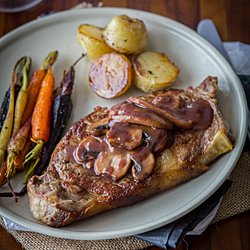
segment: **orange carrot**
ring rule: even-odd
[[[21,121],[21,126],[23,126],[28,119],[32,114],[33,110],[35,106],[36,101],[40,90],[41,84],[46,74],[46,71],[44,70],[36,70],[33,75],[27,91],[28,94],[28,98],[24,114],[23,115]]]
[[[45,144],[49,139],[50,129],[51,109],[53,101],[54,81],[54,77],[51,68],[49,68],[47,73],[42,83],[42,84],[37,100],[33,113],[32,118],[31,125],[32,123],[32,138],[37,141],[38,140],[43,140]]]
[[[28,97],[26,106],[25,111],[22,117],[21,122],[21,126],[23,126],[32,114],[35,106],[36,102],[41,86],[42,82],[46,75],[47,71],[48,68],[52,66],[55,61],[57,57],[58,52],[54,50],[54,52],[49,53],[43,62],[41,68],[33,73],[31,81],[28,87],[27,92]]]
[[[36,165],[39,160],[39,155],[42,149],[44,144],[49,140],[50,132],[51,109],[53,101],[54,81],[54,77],[52,72],[51,67],[49,67],[46,75],[42,83],[41,87],[36,103],[32,116],[31,125],[32,123],[32,136],[31,140],[37,144],[30,152],[26,155],[24,164],[25,164],[32,159],[36,159]]]

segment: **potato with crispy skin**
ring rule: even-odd
[[[103,30],[102,28],[87,24],[82,24],[84,25],[79,26],[77,34],[80,45],[85,49],[88,56],[93,60],[97,59],[99,57],[104,54],[109,53],[115,51],[111,48],[103,41],[102,36]]]
[[[120,15],[114,17],[109,23],[106,27],[103,32],[103,38],[106,44],[117,52],[125,54],[138,54],[143,52],[147,48],[148,44],[148,33],[145,25],[142,20],[131,18],[125,15]]]
[[[164,53],[154,52],[145,52],[135,57],[133,62],[134,76],[134,81],[136,86],[141,90],[145,92],[151,92],[160,90],[172,84],[174,80],[175,80],[179,73],[179,69],[175,65],[171,63],[169,59]]]
[[[118,96],[124,93],[128,89],[131,84],[132,78],[132,70],[131,63],[125,55],[120,54],[116,52],[105,54],[95,60],[91,67],[89,74],[89,79],[90,85],[96,94],[103,98],[110,99]]]

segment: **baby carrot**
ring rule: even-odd
[[[51,110],[53,100],[54,82],[54,77],[51,68],[49,68],[45,78],[42,84],[36,104],[33,112],[32,119],[32,138],[36,141],[41,139],[44,143],[48,141],[50,132],[50,128]]]
[[[55,61],[57,57],[57,50],[53,52],[49,53],[43,62],[43,63],[40,69],[34,72],[34,73],[31,80],[27,90],[28,95],[26,107],[21,120],[21,125],[22,127],[32,114],[35,106],[36,102],[41,86],[41,84],[43,80],[46,75],[49,65],[52,66]]]
[[[13,168],[14,160],[15,157],[21,153],[25,146],[27,139],[28,138],[30,134],[31,124],[31,117],[25,124],[25,125],[21,128],[14,134],[12,136],[8,144],[7,150],[8,152],[7,161],[7,165],[6,178],[8,179],[12,177],[15,173],[16,169]]]
[[[14,100],[16,100],[18,94],[22,84],[23,69],[27,61],[27,57],[25,56],[18,60],[14,68],[13,76],[12,77],[14,81],[14,93],[15,97]],[[1,106],[0,113],[0,130],[1,132],[2,128],[4,121],[5,121],[9,106],[10,96],[10,91],[11,85],[6,92]],[[27,72],[29,72],[30,68],[29,66],[27,69]],[[30,64],[29,65],[30,67]]]
[[[16,83],[20,81],[20,72],[22,75],[23,71],[23,69],[27,59],[27,57],[24,57],[19,60],[16,64],[13,70],[12,76],[12,80],[10,88],[9,97],[8,109],[5,119],[4,117],[4,122],[1,130],[0,137],[0,167],[5,157],[5,152],[6,152],[9,140],[12,134],[13,123],[14,117],[15,97],[15,89]]]
[[[23,125],[32,114],[37,98],[39,93],[42,81],[44,78],[46,74],[46,71],[42,70],[36,70],[33,75],[27,91],[28,95],[27,103],[26,106],[25,111],[21,119],[21,126]]]
[[[32,126],[32,136],[31,140],[37,144],[30,152],[26,155],[24,164],[31,160],[31,159],[38,158],[44,144],[49,140],[50,132],[51,109],[53,101],[54,81],[54,77],[52,72],[51,67],[49,67],[46,75],[42,83],[41,87],[36,103],[33,113],[31,122]]]
[[[13,129],[12,133],[14,134],[18,131],[20,127],[21,119],[23,115],[26,105],[28,96],[27,91],[28,83],[27,66],[28,68],[31,61],[29,57],[23,71],[23,81],[22,86],[18,94],[15,105],[14,121],[13,125]]]

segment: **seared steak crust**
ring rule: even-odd
[[[165,90],[156,92],[140,97],[143,100],[150,102],[159,94],[170,93],[176,95],[181,95],[182,99],[192,103],[199,98],[203,98],[209,102],[213,111],[213,118],[212,125],[207,129],[203,131],[189,131],[177,129],[169,133],[169,138],[174,138],[172,145],[155,156],[156,162],[153,172],[143,181],[134,180],[130,171],[122,178],[116,181],[96,175],[92,170],[86,170],[81,164],[77,164],[73,157],[73,152],[80,142],[89,135],[89,129],[92,124],[108,116],[108,109],[99,107],[95,108],[94,112],[74,123],[54,150],[50,163],[46,172],[41,176],[33,176],[28,184],[28,192],[30,200],[30,208],[33,215],[36,219],[55,227],[60,227],[75,221],[83,219],[106,210],[110,210],[118,207],[131,205],[152,195],[171,188],[191,179],[208,170],[207,165],[219,155],[224,153],[232,149],[232,145],[227,137],[227,131],[220,112],[217,106],[217,102],[215,95],[217,88],[217,78],[208,77],[196,88],[189,87],[186,91],[182,90]]]

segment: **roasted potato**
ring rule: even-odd
[[[148,33],[145,24],[141,20],[137,19],[133,19],[125,15],[121,15],[119,16],[115,16],[109,23],[106,27],[103,32],[103,38],[106,44],[112,48],[116,51],[120,53],[127,54],[138,54],[142,52],[147,48],[148,42]]]
[[[103,98],[110,99],[118,96],[124,93],[128,89],[131,84],[132,78],[132,70],[131,63],[125,55],[120,54],[116,52],[105,54],[95,60],[91,67],[89,74],[89,79],[90,85],[96,94]]]
[[[172,84],[178,75],[179,69],[175,65],[171,63],[169,59],[164,53],[154,52],[145,52],[139,55],[134,58],[133,65],[134,82],[137,87],[141,90],[145,92],[151,92],[155,91],[160,90]]]
[[[109,53],[115,51],[111,48],[103,41],[102,36],[103,30],[102,28],[87,24],[83,24],[78,28],[77,37],[78,35],[78,40],[81,46],[85,49],[88,56],[93,60],[97,59],[99,57],[104,54]]]

